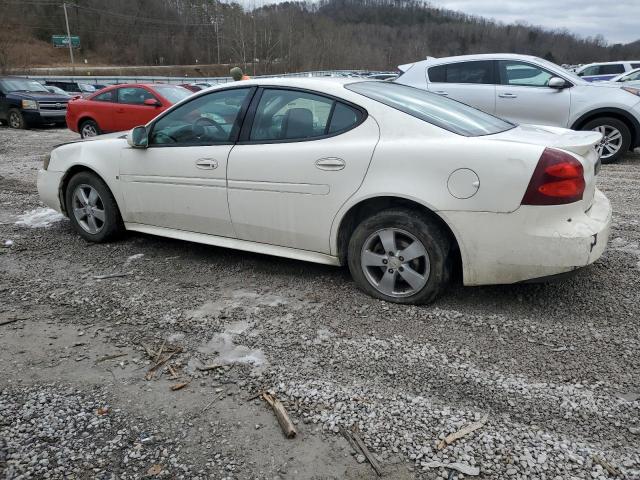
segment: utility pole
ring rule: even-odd
[[[63,2],[63,6],[66,26],[68,43],[71,62],[72,68],[72,73],[75,74],[75,68],[72,42],[70,33],[68,17],[67,10],[67,4]]]

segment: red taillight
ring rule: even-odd
[[[525,205],[555,205],[572,203],[581,200],[585,189],[584,172],[582,164],[572,156],[562,151],[546,147],[540,158],[521,203]]]

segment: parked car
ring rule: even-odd
[[[44,85],[47,91],[70,98],[72,96],[66,92],[58,87],[50,85]]]
[[[333,265],[348,265],[357,284],[367,293],[390,302],[417,303],[433,301],[445,288],[455,266],[461,265],[465,285],[510,283],[573,271],[598,259],[607,245],[611,220],[611,204],[594,185],[600,162],[594,148],[602,134],[549,127],[518,126],[468,106],[417,88],[383,81],[289,78],[252,80],[225,85],[197,93],[128,133],[55,147],[37,178],[41,201],[68,216],[75,230],[88,241],[101,242],[114,238],[125,229],[196,242]]]
[[[612,62],[594,63],[588,64],[576,69],[575,73],[580,77],[589,82],[598,81],[606,81],[611,79],[616,76],[640,67],[640,61],[620,61],[616,62]]]
[[[49,92],[44,86],[35,80],[18,77],[0,77],[0,122],[7,122],[11,128],[27,128],[31,126],[46,124],[64,124],[67,105],[69,100],[68,96]]]
[[[71,95],[87,96],[92,94],[96,92],[96,88],[94,86],[87,83],[72,81],[60,81],[57,80],[53,81],[46,81],[44,86],[55,86],[63,90]]]
[[[636,82],[640,81],[640,67],[630,71],[612,78],[608,81],[614,83],[621,83]]]
[[[552,63],[536,57],[511,54],[487,54],[431,59],[399,67],[404,72],[395,82],[425,89],[437,94],[455,99],[497,116],[519,124],[533,124],[563,127],[578,130],[596,130],[605,134],[598,147],[603,163],[616,162],[630,149],[640,146],[640,97],[607,82],[589,83]]]
[[[68,106],[66,119],[68,127],[75,132],[79,132],[82,138],[90,137],[106,133],[128,130],[136,126],[147,122],[177,102],[189,96],[191,92],[179,86],[162,84],[119,84],[104,89],[86,98],[77,98],[70,101]]]

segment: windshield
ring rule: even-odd
[[[174,104],[190,96],[193,92],[185,88],[177,86],[166,85],[162,86],[156,85],[154,87],[160,95],[166,99],[171,103]]]
[[[345,85],[346,88],[355,92],[454,133],[465,136],[477,136],[495,134],[514,128],[514,124],[488,114],[462,103],[416,88],[389,82],[368,81]]]
[[[48,91],[43,85],[38,82],[34,80],[24,79],[18,78],[0,79],[0,85],[5,92],[25,91],[32,92],[44,92],[48,93]]]

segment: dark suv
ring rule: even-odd
[[[18,77],[0,77],[0,122],[7,122],[11,128],[27,128],[32,125],[51,124],[66,125],[65,117],[69,97],[49,92],[43,85],[34,80]]]

